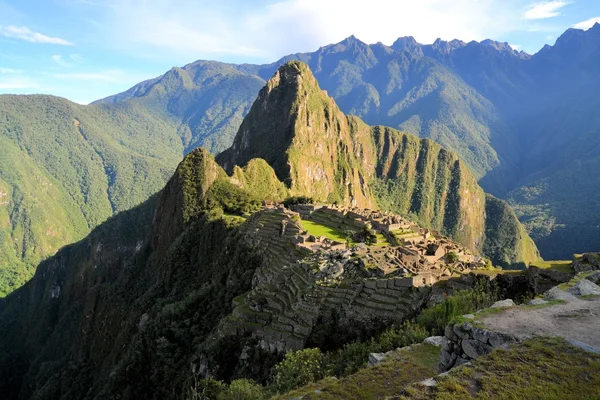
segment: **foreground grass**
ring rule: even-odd
[[[346,242],[346,237],[343,232],[335,228],[330,227],[313,221],[307,220],[302,220],[301,224],[304,230],[306,230],[309,234],[317,237],[324,236],[332,240],[340,242]]]
[[[478,359],[472,366],[461,368],[440,379],[437,386],[432,389],[413,384],[397,399],[488,399],[492,398],[505,399],[545,399],[552,400],[575,399],[580,400],[600,398],[600,355],[588,353],[569,345],[562,338],[536,338],[517,345],[508,350],[497,349],[489,355]]]
[[[436,374],[439,357],[440,347],[423,344],[413,346],[411,351],[398,351],[384,363],[374,367],[367,367],[350,376],[340,379],[329,377],[322,380],[277,397],[274,399],[291,399],[300,397],[304,400],[317,399],[383,399],[393,395],[399,395],[408,384],[428,378]]]

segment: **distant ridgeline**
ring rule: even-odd
[[[263,89],[240,128],[232,147],[214,159],[204,148],[188,153],[162,192],[129,211],[119,213],[98,226],[83,241],[67,246],[41,264],[32,280],[0,302],[0,393],[8,398],[55,399],[107,398],[182,398],[198,377],[213,376],[219,379],[248,376],[263,381],[284,350],[323,345],[334,336],[349,341],[370,335],[419,311],[432,293],[431,283],[489,266],[483,255],[498,265],[523,265],[538,258],[536,249],[507,204],[484,193],[458,157],[431,141],[383,127],[369,127],[356,117],[345,117],[331,98],[321,91],[307,65],[294,61],[281,67]],[[274,204],[292,196],[307,196],[328,205],[296,206],[296,211]],[[380,204],[387,212],[374,211]]]

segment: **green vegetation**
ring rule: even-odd
[[[307,204],[314,204],[315,200],[311,197],[305,196],[291,196],[286,198],[283,202],[283,204],[287,207],[294,206],[292,205]]]
[[[124,104],[109,106],[81,106],[60,98],[48,96],[20,96],[2,95],[0,99],[0,214],[0,297],[12,291],[32,276],[38,263],[65,245],[81,239],[92,229],[115,213],[134,207],[162,188],[180,159],[183,149],[174,125],[142,107]]]
[[[529,340],[514,346],[510,350],[496,349],[491,354],[479,358],[472,366],[461,368],[440,379],[437,386],[432,389],[417,385],[413,385],[398,394],[404,399],[428,399],[432,398],[449,399],[485,399],[492,398],[534,400],[542,399],[555,400],[571,399],[576,400],[596,399],[600,397],[600,375],[589,372],[600,370],[600,355],[590,353],[574,347],[559,338],[540,338]]]
[[[277,392],[284,393],[289,391],[295,388],[324,378],[323,356],[320,350],[315,348],[302,350],[292,353],[285,354],[285,359],[275,367],[274,382],[274,388]]]
[[[274,201],[281,201],[287,197],[288,191],[284,184],[279,181],[273,169],[263,159],[252,159],[244,168],[235,167],[232,176],[235,181],[239,182],[244,189],[248,191],[261,200]]]
[[[346,242],[347,236],[342,232],[338,229],[315,222],[315,221],[305,219],[301,220],[301,224],[304,230],[315,237],[324,236],[334,241],[342,242],[342,243]]]
[[[207,208],[212,209],[221,208],[224,212],[236,215],[241,215],[250,214],[260,209],[261,205],[261,200],[233,184],[227,180],[222,179],[214,182],[207,194]]]
[[[425,309],[417,318],[417,322],[426,328],[435,335],[443,335],[445,327],[451,322],[455,321],[463,315],[472,313],[490,306],[496,301],[500,300],[500,293],[498,288],[493,281],[489,281],[484,279],[478,279],[472,289],[457,292],[452,296],[445,298],[443,302]]]
[[[410,351],[398,351],[388,358],[384,364],[362,369],[352,375],[339,379],[329,377],[285,394],[285,396],[275,396],[276,399],[302,398],[307,400],[312,399],[371,399],[386,398],[394,394],[401,393],[408,384],[436,375],[439,362],[439,347],[423,344],[413,345]]]
[[[178,126],[179,139],[187,153],[198,147],[203,147],[216,154],[226,149],[230,146],[243,118],[248,111],[258,92],[265,82],[258,76],[245,72],[242,67],[213,61],[198,61],[181,68],[175,67],[160,77],[140,83],[128,91],[99,101],[104,104],[126,104],[137,107],[142,107],[166,120],[173,120]]]

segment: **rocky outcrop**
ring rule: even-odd
[[[444,372],[487,354],[496,348],[505,348],[514,343],[519,342],[516,337],[505,333],[495,332],[473,326],[471,323],[465,322],[464,323],[452,324],[446,326],[444,338],[441,351],[439,368],[440,372]]]
[[[589,271],[600,270],[600,253],[586,253],[575,259],[573,263],[573,269],[577,272],[582,272]]]

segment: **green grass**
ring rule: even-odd
[[[588,271],[586,272],[582,272],[578,274],[572,279],[568,282],[563,283],[557,286],[562,290],[566,290],[576,285],[577,283],[591,275],[592,275],[598,271]]]
[[[332,240],[340,242],[346,242],[346,237],[343,232],[338,229],[331,227],[309,220],[302,220],[301,225],[309,234],[317,237],[324,236]]]
[[[585,352],[570,345],[560,338],[536,338],[517,345],[508,350],[498,349],[487,356],[481,357],[471,366],[455,370],[438,381],[437,387],[431,389],[412,384],[399,399],[479,399],[566,400],[570,399],[577,400],[596,399],[600,398],[600,361],[600,355]]]
[[[572,267],[572,260],[559,260],[557,261],[538,261],[530,263],[530,267],[531,266],[537,267],[543,269],[551,269],[564,272],[573,273],[574,271]]]
[[[300,398],[304,400],[319,399],[377,399],[400,394],[407,384],[425,379],[435,375],[439,361],[440,348],[424,344],[412,346],[412,351],[399,351],[389,357],[385,363],[372,367],[367,367],[350,376],[340,379],[329,377],[318,382],[307,385],[284,395],[274,397],[274,399],[285,399]]]
[[[381,233],[376,233],[376,244],[375,242],[374,246],[389,246],[390,244],[385,236]]]

